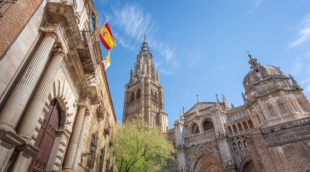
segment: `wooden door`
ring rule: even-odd
[[[59,127],[60,113],[60,107],[56,99],[53,99],[48,108],[49,110],[45,115],[45,116],[44,120],[42,124],[34,145],[40,149],[40,153],[33,157],[29,166],[27,172],[44,172],[53,146],[56,135],[56,131],[57,131]]]

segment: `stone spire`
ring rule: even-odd
[[[134,82],[132,81],[133,77],[133,73],[131,68],[130,72],[130,76],[129,83],[130,83]]]
[[[180,110],[179,114],[180,118],[182,118],[182,114]]]
[[[224,95],[225,94],[222,94],[222,97],[224,104],[226,110],[228,107],[226,99]]]
[[[183,115],[185,115],[185,110],[183,106]]]
[[[220,103],[220,101],[217,94],[216,93],[217,103]]]
[[[197,94],[197,102],[200,102],[199,96]]]
[[[293,84],[293,86],[300,88],[300,86],[294,78],[294,77],[289,74],[291,80]]]
[[[242,95],[244,103],[245,105],[247,103],[247,99],[242,91]]]
[[[157,76],[156,74],[157,78],[157,81],[160,82],[159,73],[157,70]]]
[[[232,102],[231,105],[232,109],[234,109],[235,108]]]

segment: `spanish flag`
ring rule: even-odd
[[[107,55],[106,60],[103,61],[104,67],[105,65],[105,70],[107,70],[107,69],[110,65],[110,50]]]
[[[101,29],[99,33],[99,37],[102,43],[105,47],[108,51],[109,50],[116,45],[115,41],[109,26],[107,22],[102,29]]]

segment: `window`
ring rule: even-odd
[[[98,132],[96,132],[92,134],[91,142],[90,146],[89,151],[90,154],[88,158],[87,165],[89,168],[93,168],[94,163],[96,155],[96,150],[98,138]]]
[[[96,18],[94,14],[89,14],[88,17],[88,22],[87,20],[88,27],[88,31],[93,32],[95,28],[95,24]]]
[[[303,105],[299,100],[298,103],[300,107],[301,107],[303,111],[306,111]]]
[[[135,97],[139,98],[140,96],[140,89],[138,89],[137,94],[137,96]]]
[[[195,134],[199,134],[199,128],[197,124],[194,124],[193,127],[192,131],[194,135]]]
[[[242,145],[240,141],[238,143],[239,149],[242,149]]]
[[[247,144],[245,140],[242,142],[244,143],[244,147],[247,148]]]
[[[280,102],[279,104],[280,110],[281,108],[282,114],[288,113],[287,112],[283,104],[283,103]]]
[[[237,150],[237,147],[235,143],[233,143],[233,149],[236,150]]]
[[[204,131],[212,130],[214,127],[213,128],[213,123],[209,120],[205,120],[203,123],[203,127]]]
[[[272,107],[270,106],[269,105],[268,109],[271,116],[274,117],[276,116],[274,112]]]
[[[100,154],[100,158],[98,168],[98,172],[102,172],[103,169],[104,159],[105,154],[104,149],[106,148],[102,148]]]
[[[134,99],[134,93],[131,93],[130,100],[131,101],[135,100]]]
[[[262,122],[259,116],[260,115],[256,115],[257,117],[257,119],[260,125]]]

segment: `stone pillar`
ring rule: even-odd
[[[233,135],[235,135],[233,127],[233,125],[230,126],[232,131]]]
[[[55,52],[42,80],[29,107],[25,116],[18,131],[18,134],[22,137],[31,142],[31,138],[35,129],[37,121],[38,121],[45,103],[48,97],[49,92],[52,88],[54,80],[56,76],[57,71],[59,68],[65,54],[60,50],[56,52]]]
[[[255,147],[254,141],[253,141],[252,137],[248,137],[247,139],[246,137],[246,142],[248,146],[248,149],[250,153],[251,158],[254,164],[255,170],[257,172],[262,172],[262,169],[260,164],[258,160],[259,160],[259,157],[257,151]]]
[[[44,38],[34,54],[22,75],[5,105],[0,115],[0,128],[1,128],[15,132],[14,129],[20,117],[37,82],[38,78],[39,78],[48,58],[53,45],[57,36],[54,32],[46,33]]]
[[[74,172],[77,169],[78,163],[80,160],[81,152],[83,144],[83,140],[86,132],[86,127],[89,119],[90,113],[88,112],[86,112],[85,115],[81,130],[77,146],[75,155],[73,163],[73,167],[72,168]]]
[[[67,151],[67,155],[65,161],[64,167],[63,170],[66,171],[72,171],[73,163],[75,156],[77,147],[80,134],[82,127],[84,116],[86,108],[87,107],[83,104],[79,104],[80,107],[76,119],[73,132],[72,133],[71,138]]]

